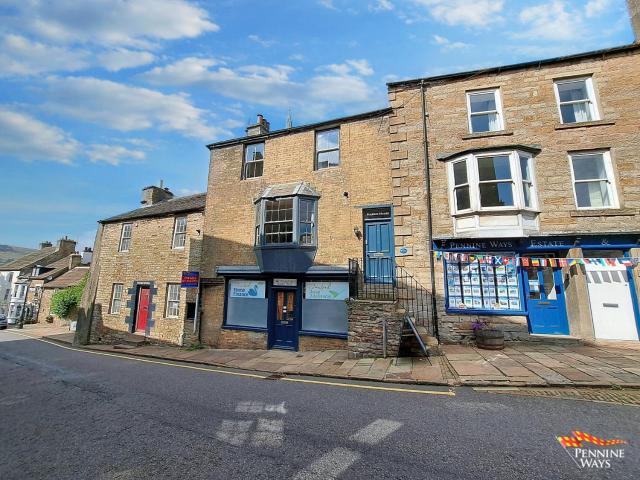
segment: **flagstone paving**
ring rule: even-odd
[[[535,342],[511,342],[501,351],[481,350],[474,346],[454,345],[441,345],[443,355],[428,358],[418,357],[349,359],[346,351],[339,350],[308,352],[204,349],[192,350],[166,346],[147,345],[116,351],[123,354],[186,361],[212,365],[283,374],[297,374],[368,380],[454,385],[545,386],[640,387],[640,342],[599,342],[592,344],[561,345],[539,341]],[[36,337],[46,337],[59,342],[71,342],[70,335],[61,335],[60,329],[38,327],[23,330],[25,334]],[[104,351],[115,351],[112,345],[93,345],[86,348]]]

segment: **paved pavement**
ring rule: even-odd
[[[264,375],[197,365],[180,364],[103,352],[73,349],[22,337],[11,330],[0,332],[0,402],[4,413],[0,428],[0,478],[4,479],[144,479],[148,478],[303,479],[515,479],[636,478],[640,467],[640,411],[638,407],[482,393],[467,388],[382,384],[378,382],[325,381],[316,377],[286,377],[280,380],[266,380]],[[577,430],[608,439],[623,439],[624,458],[613,458],[609,469],[580,468],[577,448],[563,448],[555,438]]]
[[[192,350],[160,346],[144,346],[125,350],[127,354],[155,358],[161,358],[281,374],[301,374],[327,377],[421,384],[484,386],[522,386],[605,387],[618,386],[632,388],[640,387],[640,342],[602,342],[596,345],[578,345],[563,346],[540,342],[511,342],[503,351],[484,350],[469,346],[445,345],[441,347],[445,355],[429,358],[410,357],[404,358],[348,359],[346,351],[317,351],[305,352],[208,349]],[[73,342],[73,334],[34,325],[23,333],[69,343]],[[114,351],[112,346],[97,345],[89,348],[106,351]]]

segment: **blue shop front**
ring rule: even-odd
[[[468,315],[478,317],[505,316],[526,317],[528,333],[535,335],[550,335],[608,339],[637,340],[640,328],[637,290],[638,274],[638,259],[631,256],[632,250],[639,247],[640,237],[628,235],[578,235],[517,238],[475,239],[440,239],[433,241],[437,260],[443,261],[445,308],[447,315]]]

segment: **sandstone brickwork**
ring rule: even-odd
[[[404,310],[400,308],[397,302],[387,301],[376,301],[352,300],[348,302],[349,317],[348,350],[350,358],[367,358],[382,357],[385,352],[384,343],[384,324],[386,321],[386,356],[398,356],[401,340]]]

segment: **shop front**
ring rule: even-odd
[[[261,273],[258,267],[218,267],[218,274],[225,276],[225,298],[223,330],[247,331],[262,334],[267,348],[291,350],[301,350],[313,349],[314,345],[321,347],[329,343],[337,348],[346,346],[348,320],[346,301],[349,297],[349,286],[346,268],[313,266],[304,275],[290,276],[281,275],[275,276]]]
[[[444,279],[444,300],[446,315],[482,317],[491,320],[492,316],[509,317],[526,317],[528,334],[610,339],[638,340],[639,320],[637,293],[638,259],[632,256],[638,247],[638,238],[624,235],[583,235],[573,236],[534,237],[513,239],[441,239],[434,242],[435,257],[442,260]]]

